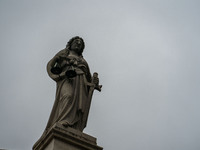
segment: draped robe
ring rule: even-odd
[[[87,103],[88,102],[89,84],[91,81],[91,76],[89,68],[87,63],[82,56],[81,56],[77,58],[76,71],[77,75],[73,78],[68,78],[65,74],[65,73],[67,69],[67,64],[65,60],[63,60],[59,62],[62,69],[62,72],[58,75],[51,73],[51,69],[54,65],[56,61],[59,56],[68,56],[67,51],[66,49],[59,51],[48,63],[47,66],[47,71],[49,76],[57,83],[56,92],[56,96],[52,111],[49,120],[47,124],[46,130],[47,130],[52,127],[55,123],[64,123],[82,132],[86,125],[86,121],[84,115]]]

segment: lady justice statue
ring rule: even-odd
[[[84,47],[85,47],[83,39],[77,36],[69,40],[66,46],[66,48],[60,51],[48,62],[47,67],[47,71],[49,76],[57,83],[56,96],[52,111],[49,120],[47,124],[46,131],[50,128],[56,123],[60,123],[65,127],[69,126],[82,132],[85,127],[86,127],[89,110],[94,89],[101,91],[101,86],[99,83],[98,74],[96,73],[93,74],[93,77],[91,77],[90,71],[87,63],[83,57],[82,54]]]

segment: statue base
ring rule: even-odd
[[[43,136],[34,144],[33,149],[34,150],[103,150],[103,148],[97,145],[96,140],[96,138],[81,132],[70,127],[64,127],[60,124],[57,123]]]

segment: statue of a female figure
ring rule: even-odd
[[[96,73],[93,78],[91,76],[89,68],[87,63],[83,57],[82,54],[84,47],[84,43],[83,39],[77,36],[71,39],[68,43],[65,49],[64,49],[59,52],[48,62],[47,67],[47,71],[49,75],[57,84],[56,97],[52,111],[49,120],[47,124],[46,130],[51,127],[56,123],[60,123],[64,126],[69,126],[78,130],[81,131],[86,127],[87,119],[93,90],[96,89],[100,91],[101,86],[98,85],[99,80]]]

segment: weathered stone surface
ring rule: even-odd
[[[61,124],[57,123],[43,136],[37,141],[33,147],[33,150],[102,150],[103,148],[98,146],[96,142],[96,138],[77,130],[70,127],[63,127]]]
[[[101,85],[99,85],[99,81],[98,74],[94,73],[92,77],[90,71],[90,70],[88,65],[86,61],[83,57],[82,53],[85,46],[83,39],[77,36],[71,39],[70,39],[65,49],[60,51],[48,62],[47,66],[47,70],[48,74],[56,83],[56,96],[54,104],[45,130],[47,130],[52,127],[55,123],[59,123],[65,126],[68,126],[81,131],[86,127],[93,93],[95,89],[101,92]]]
[[[101,91],[102,85],[99,85],[99,80],[98,75],[96,72],[91,76],[90,70],[88,65],[82,54],[85,46],[83,39],[77,36],[69,40],[66,46],[66,48],[60,51],[48,62],[47,66],[47,70],[48,74],[56,83],[56,96],[54,104],[46,127],[44,132],[39,140],[35,144],[33,147],[33,150],[100,150],[104,149],[96,145],[96,138],[83,133],[83,129],[86,127],[93,93],[95,89]]]

